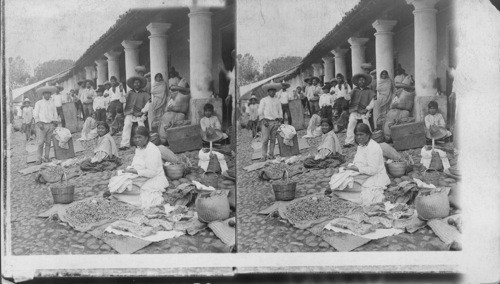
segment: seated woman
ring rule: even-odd
[[[137,146],[131,165],[122,172],[118,170],[118,175],[110,179],[108,187],[111,194],[121,201],[145,208],[157,206],[163,203],[162,193],[169,184],[164,172],[163,165],[161,157],[161,153],[157,146],[149,141],[150,137],[149,132],[144,126],[139,126],[135,133],[134,139]]]
[[[438,142],[447,142],[451,140],[452,133],[446,129],[446,123],[441,113],[438,113],[438,104],[435,100],[428,103],[428,113],[424,119],[426,130],[427,144],[431,144],[433,138]]]
[[[380,202],[384,199],[383,191],[390,182],[384,163],[383,153],[379,144],[371,139],[371,132],[369,126],[363,123],[359,123],[355,129],[355,141],[358,145],[356,153],[352,164],[346,167],[345,170],[333,175],[330,182],[330,187],[335,195],[341,198],[360,204],[366,205]]]
[[[318,146],[316,156],[307,158],[304,162],[304,167],[309,168],[316,168],[323,169],[329,167],[336,167],[344,162],[344,158],[341,153],[341,145],[336,134],[334,133],[333,128],[333,124],[331,120],[327,119],[322,119],[321,124],[321,129],[323,134],[320,145]]]
[[[115,141],[112,137],[110,133],[110,127],[107,123],[103,121],[99,121],[96,128],[98,136],[97,145],[95,149],[93,150],[94,156],[91,158],[83,161],[80,165],[81,170],[84,171],[97,172],[113,170],[121,165],[121,161],[118,155],[118,150]]]
[[[214,106],[208,102],[204,107],[204,117],[200,121],[200,126],[203,134],[202,137],[208,136],[212,135],[214,131],[222,132],[221,127],[222,129],[219,119],[214,114]],[[229,143],[228,135],[223,132],[220,140],[213,142],[217,143]],[[208,141],[204,138],[205,146]]]
[[[309,124],[307,130],[307,134],[302,137],[307,138],[311,138],[318,137],[322,135],[321,124],[322,119],[327,119],[331,120],[332,116],[332,107],[330,106],[325,106],[320,109],[318,113],[313,114],[311,118],[310,119]]]

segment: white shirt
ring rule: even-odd
[[[293,99],[293,95],[288,91],[281,90],[277,95],[282,105],[283,104],[288,104],[289,102],[289,100]]]
[[[56,107],[62,107],[63,101],[64,101],[63,96],[62,94],[53,94],[52,96],[52,100],[54,103]]]
[[[59,121],[59,117],[58,116],[56,107],[54,103],[50,100],[47,100],[43,99],[36,102],[35,107],[33,112],[33,116],[35,120],[35,122],[39,122],[50,123],[54,121]]]
[[[33,116],[33,107],[29,106],[30,107],[25,107],[22,109],[22,113],[23,123],[24,123],[28,124],[32,122]]]
[[[217,117],[217,116],[206,117],[204,116],[200,121],[200,129],[201,127],[202,131],[206,131],[207,128],[212,127],[210,128],[221,130],[221,125]]]
[[[267,96],[261,100],[259,104],[258,115],[259,113],[259,119],[266,119],[270,120],[281,119],[283,115],[280,101],[276,96],[273,99],[269,96]]]
[[[107,109],[107,107],[109,103],[109,97],[106,98],[102,96],[98,96],[94,98],[93,104],[93,108],[94,110],[101,109]]]
[[[259,104],[250,104],[252,105],[248,105],[246,109],[246,114],[247,112],[250,116],[249,120],[257,120],[259,116],[258,112],[259,106]]]
[[[164,190],[169,184],[163,169],[163,165],[161,157],[161,153],[158,147],[149,141],[147,145],[144,149],[137,147],[132,162],[131,167],[137,170],[139,176],[148,178],[141,187],[141,191],[152,192],[163,192]]]
[[[89,104],[87,103],[92,103],[93,99],[96,97],[96,93],[94,89],[90,88],[91,89],[84,89],[80,91],[80,100],[84,103]],[[87,97],[91,97],[90,99]]]
[[[110,98],[110,101],[120,100],[125,94],[124,91],[120,91],[120,88],[117,86],[115,89],[114,93],[112,87],[108,90],[104,92],[106,92],[109,94],[108,98]]]
[[[329,93],[322,93],[319,100],[319,106],[320,108],[324,106],[333,106],[334,98],[334,96]]]
[[[446,127],[446,124],[444,119],[441,113],[437,113],[434,115],[429,114],[425,116],[424,120],[426,128],[428,129],[433,125],[442,127]]]
[[[366,146],[358,146],[357,151],[354,158],[353,163],[359,170],[360,174],[365,174],[371,176],[361,185],[364,187],[383,187],[387,186],[391,182],[387,174],[386,169],[384,163],[383,153],[381,148],[379,144],[373,140],[371,138]]]
[[[306,86],[306,90],[305,93],[308,100],[319,100],[319,96],[322,92],[322,88],[318,85],[314,86],[315,85],[310,85]],[[318,94],[318,97],[314,96],[314,94]]]
[[[340,89],[340,84],[337,84],[334,88],[335,93],[334,97],[334,101],[335,100],[341,97],[345,98],[346,100],[350,100],[350,94],[352,90],[351,86],[348,83],[347,85],[347,89],[344,85],[344,83],[342,83],[342,89]]]

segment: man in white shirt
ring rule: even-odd
[[[274,159],[274,153],[277,131],[281,123],[283,114],[280,100],[276,96],[276,92],[282,88],[281,83],[270,83],[263,86],[262,89],[269,94],[260,101],[258,112],[261,123],[262,143],[262,159],[260,160]]]
[[[280,101],[283,115],[283,122],[285,119],[285,114],[287,115],[288,119],[288,124],[292,126],[292,121],[291,114],[289,106],[289,100],[293,100],[293,94],[286,89],[288,89],[290,85],[286,83],[282,83],[283,88],[277,95]]]
[[[81,90],[80,99],[83,105],[84,117],[84,121],[88,117],[92,116],[93,114],[93,101],[96,96],[96,92],[93,88],[93,82],[90,80],[86,80],[85,83],[85,89]]]
[[[57,90],[55,94],[52,95],[52,100],[54,104],[56,107],[57,113],[60,118],[62,127],[65,127],[65,121],[63,112],[62,108],[62,104],[67,101],[64,98],[63,94],[60,92],[65,89],[64,88],[60,86],[56,86]]]
[[[43,99],[36,102],[33,115],[36,125],[36,144],[38,145],[37,160],[36,164],[38,165],[44,162],[48,162],[53,132],[59,120],[56,107],[50,98],[52,94],[58,90],[55,86],[45,86],[37,89],[36,92],[43,95]],[[42,160],[42,156],[44,152],[44,145],[45,147],[45,156]]]
[[[115,120],[117,113],[122,114],[123,112],[123,104],[125,101],[125,93],[122,84],[117,82],[117,78],[115,76],[111,76],[110,81],[105,83],[106,89],[108,85],[110,87],[106,91],[110,100],[108,108],[111,116],[111,120]],[[119,131],[121,130],[116,130]]]
[[[342,97],[347,100],[349,101],[352,90],[351,86],[346,82],[344,76],[340,73],[339,72],[336,76],[337,84],[334,88],[334,100],[335,100]]]
[[[312,85],[308,86],[306,89],[306,95],[309,101],[311,112],[311,116],[319,111],[319,98],[322,92],[322,88],[319,84],[319,78],[317,77],[311,77]]]

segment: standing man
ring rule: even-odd
[[[370,110],[373,109],[374,104],[374,100],[376,97],[376,93],[372,90],[367,87],[371,82],[371,76],[363,73],[354,75],[352,79],[353,83],[358,87],[352,91],[349,107],[349,119],[344,148],[348,148],[354,146],[354,131],[356,127],[358,120],[362,120],[365,124],[369,125],[368,119]]]
[[[118,83],[117,79],[115,76],[111,76],[110,81],[106,81],[104,84],[106,87],[106,89],[109,85],[109,90],[108,88],[105,92],[109,95],[110,100],[109,107],[109,111],[111,115],[111,120],[114,120],[118,112],[119,113],[123,113],[123,104],[125,101],[125,95],[122,83]]]
[[[33,115],[36,125],[36,144],[38,145],[37,160],[36,164],[38,165],[44,162],[48,162],[53,132],[58,122],[58,118],[56,106],[51,100],[51,95],[57,91],[56,86],[45,86],[37,89],[36,91],[38,95],[42,94],[43,98],[36,103],[34,108]],[[45,156],[42,158],[44,152],[45,152]],[[45,145],[45,151],[44,150]]]
[[[274,159],[274,153],[277,131],[281,123],[283,114],[280,100],[276,96],[276,92],[282,88],[281,83],[270,83],[263,86],[262,88],[268,95],[260,101],[258,112],[261,123],[262,143],[262,156],[261,160],[264,161],[268,159]]]
[[[318,77],[312,77],[311,79],[312,83],[306,90],[306,95],[309,101],[311,113],[310,114],[311,116],[319,111],[319,99],[322,92],[322,89],[318,82],[320,81]]]
[[[280,101],[283,115],[283,122],[285,119],[285,113],[287,116],[289,125],[292,125],[291,110],[290,112],[289,104],[289,100],[293,100],[293,94],[287,90],[290,86],[290,84],[286,83],[282,83],[282,87],[283,89],[277,95]]]
[[[96,96],[96,92],[93,88],[93,82],[90,80],[86,80],[85,83],[85,89],[81,90],[80,97],[80,99],[83,105],[84,119],[85,121],[87,117],[89,117],[93,115],[93,101]]]
[[[334,90],[334,100],[338,99],[338,98],[342,97],[347,100],[350,100],[350,94],[352,90],[351,86],[346,82],[344,76],[340,73],[339,72],[336,76],[337,85],[335,85]]]
[[[61,123],[62,127],[65,127],[65,121],[62,106],[62,104],[67,101],[63,98],[63,96],[61,92],[64,88],[61,86],[56,86],[57,90],[55,94],[53,95],[52,96],[52,100],[54,104],[56,107],[57,113],[60,118]]]
[[[130,146],[130,141],[133,122],[137,122],[139,126],[145,126],[144,121],[141,117],[147,113],[147,111],[143,112],[143,110],[150,98],[149,93],[145,92],[144,89],[147,85],[147,81],[145,77],[137,76],[133,76],[127,80],[127,85],[131,90],[127,93],[125,107],[123,112],[125,117],[121,143],[119,150],[127,150]]]
[[[138,76],[147,78],[148,76],[145,75],[149,74],[149,79],[150,77],[150,73],[146,73],[147,71],[146,67],[144,66],[137,66],[136,65],[135,70],[138,75]],[[151,84],[149,80],[148,80],[146,85],[143,90],[148,93],[152,92],[151,91]]]
[[[23,132],[25,133],[26,137],[26,141],[27,141],[31,140],[31,136],[33,124],[33,111],[34,111],[30,101],[29,98],[25,98],[23,102],[23,106],[21,107],[22,111],[23,127]]]

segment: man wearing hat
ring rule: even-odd
[[[353,76],[352,80],[353,84],[357,86],[352,92],[349,107],[349,119],[344,147],[347,148],[354,146],[354,131],[356,127],[358,120],[363,120],[363,123],[369,125],[368,116],[369,111],[373,108],[374,103],[373,101],[376,96],[375,92],[367,87],[371,82],[371,76],[364,73],[360,73]]]
[[[258,110],[259,118],[261,122],[262,142],[262,160],[264,161],[268,159],[274,159],[274,153],[277,131],[281,123],[283,114],[280,100],[276,96],[276,92],[282,88],[282,84],[278,83],[268,83],[261,88],[269,95],[261,99]]]
[[[136,65],[135,70],[138,75],[138,76],[147,78],[146,73],[147,71],[146,67],[144,66],[137,66]],[[148,79],[146,86],[143,89],[145,92],[150,93],[151,88],[151,84]],[[149,73],[148,73],[147,74],[151,74]],[[149,77],[150,79],[150,76]]]
[[[311,116],[319,111],[319,99],[321,92],[322,94],[322,89],[320,85],[319,86],[319,81],[320,81],[318,77],[313,77],[309,80],[311,80],[312,84],[306,87],[306,96],[308,99],[310,106],[311,113],[310,114]]]
[[[31,135],[33,124],[33,107],[31,106],[31,102],[28,97],[23,100],[22,112],[23,130],[26,136],[27,141],[31,140]]]
[[[362,63],[361,66],[361,68],[365,74],[369,75],[373,68],[371,63]]]
[[[130,146],[131,132],[133,123],[137,122],[139,126],[145,126],[143,116],[148,112],[142,112],[147,103],[150,99],[150,94],[144,91],[144,87],[146,87],[147,81],[145,77],[139,76],[133,76],[127,80],[127,85],[131,90],[127,93],[125,107],[123,113],[125,117],[124,122],[121,144],[119,149],[122,150],[128,149]]]
[[[312,82],[311,78],[307,78],[303,81],[307,84],[303,89],[304,96],[307,108],[307,112],[308,112],[310,116],[312,116],[311,111],[311,107],[309,103],[308,95],[308,89],[312,87]]]
[[[93,112],[93,101],[96,96],[96,92],[93,88],[93,81],[89,80],[85,80],[85,88],[80,91],[80,97],[79,97],[83,105],[84,118],[82,119],[86,120],[86,118],[92,116]]]
[[[43,161],[48,162],[53,132],[59,120],[56,107],[50,96],[58,90],[55,86],[45,86],[37,89],[36,93],[44,98],[36,102],[33,115],[36,125],[36,143],[38,146],[37,158],[38,158],[37,164],[41,164]],[[42,158],[44,152],[46,157]],[[45,151],[44,150],[45,145]]]
[[[292,121],[291,114],[289,106],[289,100],[293,99],[293,94],[287,90],[290,86],[290,84],[286,83],[282,83],[282,89],[277,95],[280,101],[282,109],[283,117],[283,122],[285,118],[285,114],[287,115],[288,119],[288,124],[292,126]]]
[[[60,118],[62,127],[65,127],[65,121],[63,112],[62,107],[62,105],[65,101],[61,92],[61,91],[65,89],[61,86],[56,86],[57,90],[55,94],[52,95],[52,101],[53,101],[55,106],[56,106],[57,113]]]

